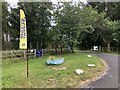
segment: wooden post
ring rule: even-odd
[[[36,49],[34,49],[34,54],[36,58]]]
[[[99,51],[101,51],[101,46],[99,46]]]

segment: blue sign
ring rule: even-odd
[[[36,57],[41,57],[43,55],[42,50],[41,48],[40,50],[36,50]]]

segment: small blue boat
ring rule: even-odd
[[[46,62],[48,65],[52,64],[56,65],[57,64],[62,64],[64,62],[64,58],[59,58],[61,59],[50,60],[46,60]]]

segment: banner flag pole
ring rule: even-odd
[[[27,59],[27,68],[26,66],[27,70],[27,78],[29,73],[28,70],[28,54],[27,41],[27,35],[26,22],[26,18],[23,10],[21,8],[20,10],[20,37],[19,48],[22,49],[27,50],[27,57],[26,55]]]

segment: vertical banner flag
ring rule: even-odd
[[[19,48],[22,49],[27,49],[27,35],[26,24],[26,20],[24,12],[21,8],[20,10],[20,39]]]

